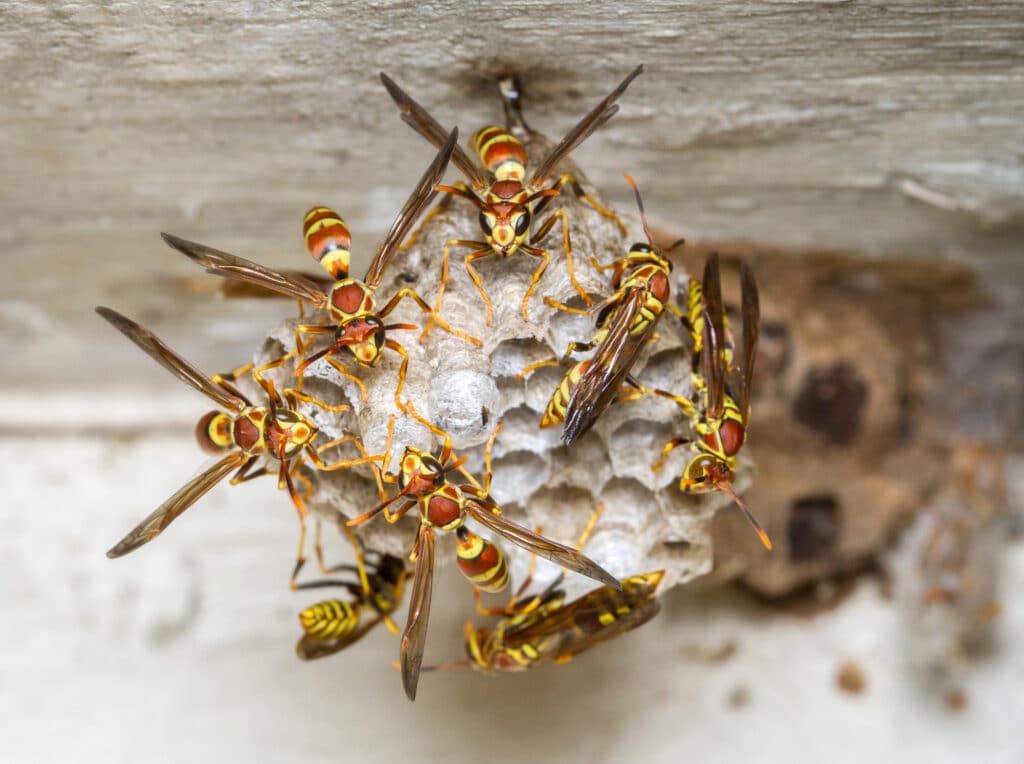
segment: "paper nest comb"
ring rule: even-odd
[[[709,525],[714,512],[732,503],[725,495],[686,496],[677,487],[689,450],[676,448],[660,471],[650,469],[668,439],[689,433],[689,423],[671,402],[652,396],[611,407],[590,433],[570,450],[561,443],[561,427],[537,428],[549,398],[565,372],[565,367],[542,367],[524,381],[515,378],[531,362],[562,356],[569,340],[588,341],[594,333],[594,318],[565,313],[545,305],[544,295],[579,307],[583,302],[569,280],[560,224],[556,224],[542,244],[552,258],[529,304],[530,322],[524,322],[520,305],[539,259],[519,252],[505,259],[493,254],[475,263],[495,311],[490,326],[485,325],[485,307],[461,260],[470,250],[452,247],[441,316],[454,327],[482,340],[479,348],[435,326],[422,345],[415,331],[390,332],[410,354],[403,399],[451,436],[456,456],[468,455],[466,468],[482,481],[484,444],[500,419],[504,425],[494,447],[492,495],[511,519],[573,546],[599,501],[606,507],[584,551],[617,577],[664,568],[663,591],[708,572],[713,564]],[[364,382],[369,396],[364,404],[356,386],[321,359],[306,369],[303,390],[329,403],[349,403],[353,411],[338,415],[302,403],[301,410],[315,420],[326,440],[357,433],[370,454],[384,453],[389,419],[397,414],[389,470],[394,470],[406,444],[437,452],[442,443],[419,422],[398,412],[393,401],[401,356],[388,350],[376,368],[366,370],[342,355],[346,368]],[[452,238],[480,240],[477,209],[465,200],[453,199],[448,209],[430,219],[411,247],[395,256],[376,300],[380,306],[401,287],[413,287],[429,305],[434,306],[445,242]],[[591,267],[591,256],[604,265],[625,255],[631,242],[644,240],[636,213],[625,218],[633,238],[623,238],[615,224],[568,190],[551,202],[534,227],[560,204],[568,211],[576,279],[597,301],[609,294],[608,274]],[[315,488],[308,505],[331,524],[362,514],[380,502],[370,466],[364,465],[332,472],[305,471]],[[658,323],[659,340],[646,350],[634,372],[646,385],[689,393],[688,341],[680,321],[667,312]],[[356,528],[368,549],[406,557],[412,547],[419,514],[414,510],[394,526],[379,516]],[[294,319],[274,330],[254,359],[258,366],[294,349]],[[507,556],[515,588],[529,569],[530,553],[510,543],[495,538]],[[405,301],[385,320],[425,325],[427,319],[410,299]],[[439,534],[438,565],[455,560],[453,533]],[[523,140],[532,164],[551,145],[536,134]],[[689,278],[678,266],[672,273],[673,300],[680,304]],[[594,587],[591,580],[570,574],[564,582],[571,597]],[[542,586],[558,573],[554,565],[539,559],[534,586]],[[271,375],[279,386],[294,385],[290,363]],[[325,454],[326,461],[357,455],[350,443]],[[736,484],[742,490],[749,480],[749,466],[743,461]],[[590,193],[594,190],[568,162],[560,169],[572,171]],[[321,322],[323,317],[313,313],[304,322]],[[309,348],[312,353],[327,344],[325,340]]]

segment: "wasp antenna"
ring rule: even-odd
[[[744,514],[749,522],[752,526],[767,550],[772,550],[773,546],[769,536],[760,523],[740,498],[727,483],[716,483],[716,487],[731,497]]]
[[[643,230],[648,241],[652,249],[656,250],[650,231],[640,192],[637,183],[628,173],[623,173],[627,182],[633,190],[638,208],[641,218]]]

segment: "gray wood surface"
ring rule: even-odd
[[[206,324],[226,311],[155,279],[196,275],[158,241],[157,230],[169,230],[278,265],[305,266],[299,231],[302,213],[315,202],[335,206],[351,225],[358,251],[371,251],[431,152],[401,121],[376,76],[381,69],[391,73],[446,124],[459,123],[465,134],[501,116],[489,77],[511,67],[525,74],[527,117],[540,131],[560,135],[639,61],[648,68],[623,97],[621,113],[578,152],[578,160],[601,191],[626,211],[632,207],[622,171],[639,179],[654,221],[686,235],[946,257],[1004,256],[1019,249],[1024,193],[1024,45],[1024,8],[1020,3],[894,2],[551,3],[249,3],[127,4],[10,1],[0,6],[0,245],[5,277],[0,285],[0,333],[13,343],[36,331],[49,342],[45,354],[29,349],[5,384],[37,380],[53,350],[83,353],[84,366],[94,369],[103,325],[84,314],[103,300],[189,335],[184,348],[217,359],[241,349],[259,312],[235,313],[217,329]]]

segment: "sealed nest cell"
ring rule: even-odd
[[[529,304],[529,322],[525,321],[520,306],[539,260],[520,252],[506,258],[490,255],[474,262],[495,310],[490,325],[485,324],[485,305],[462,264],[469,249],[453,246],[440,316],[455,328],[481,340],[479,347],[436,326],[422,343],[411,329],[389,332],[409,353],[408,372],[400,398],[451,436],[456,456],[468,456],[466,467],[482,480],[484,445],[499,421],[503,427],[494,447],[492,495],[511,519],[573,546],[597,504],[604,503],[604,512],[584,552],[617,577],[664,568],[663,590],[707,572],[712,564],[709,524],[716,510],[730,503],[725,495],[685,496],[677,487],[686,459],[686,449],[676,449],[658,472],[651,470],[667,440],[688,433],[690,425],[672,402],[651,396],[613,406],[571,450],[562,444],[560,428],[539,429],[541,415],[567,367],[542,367],[523,380],[517,377],[529,363],[561,357],[571,340],[586,341],[594,334],[594,318],[549,308],[544,296],[578,307],[584,304],[569,278],[559,223],[541,244],[553,256]],[[394,440],[385,470],[396,471],[398,458],[407,445],[437,452],[441,441],[413,417],[400,413],[394,401],[401,356],[388,350],[376,368],[367,369],[350,362],[345,367],[367,387],[365,402],[357,385],[321,359],[304,371],[304,390],[331,404],[349,403],[353,410],[340,416],[303,403],[302,410],[316,421],[326,439],[357,433],[370,454],[384,453],[391,418]],[[442,254],[449,239],[480,240],[477,207],[454,198],[447,207],[428,219],[410,247],[395,257],[379,291],[381,301],[409,286],[433,306],[442,272]],[[577,281],[597,301],[610,293],[609,276],[592,267],[592,257],[604,265],[625,255],[631,242],[645,240],[639,225],[632,225],[632,237],[624,238],[614,222],[566,189],[541,217],[563,206],[571,222],[571,243]],[[380,502],[371,467],[363,465],[330,473],[306,471],[313,488],[309,506],[331,522],[357,517]],[[666,313],[658,325],[659,339],[645,350],[633,372],[647,385],[690,395],[688,337],[679,320]],[[418,519],[412,512],[393,526],[380,516],[356,528],[368,549],[404,556],[411,550]],[[257,364],[268,362],[294,350],[294,319],[274,330],[256,357]],[[529,552],[495,538],[509,559],[515,587],[529,565]],[[427,318],[412,300],[405,300],[386,320],[425,325]],[[551,148],[547,140],[535,135],[523,137],[531,163]],[[452,534],[440,534],[437,561],[444,565],[455,558]],[[678,267],[672,275],[673,301],[681,305],[689,277]],[[566,583],[570,596],[592,588],[592,582],[570,575]],[[271,372],[279,387],[293,383],[293,364]],[[560,169],[573,172],[589,193],[596,190],[567,162]],[[542,560],[538,573],[541,583],[556,570]],[[745,488],[749,468],[742,462],[736,487]],[[325,316],[306,313],[303,323],[326,322]],[[318,339],[306,352],[311,355],[328,344]],[[354,242],[357,252],[369,242]],[[631,210],[625,220],[639,220]]]

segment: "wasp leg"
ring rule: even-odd
[[[581,342],[571,341],[561,359],[552,359],[533,363],[523,368],[521,372],[516,375],[515,379],[520,380],[524,379],[527,375],[540,368],[551,366],[559,366],[569,361],[573,353],[580,352],[587,352],[594,347],[594,342]]]
[[[411,288],[407,287],[401,289],[383,308],[378,311],[378,316],[385,317],[392,311],[403,298],[412,298],[423,312],[429,315],[431,322],[437,324],[448,333],[465,340],[477,346],[483,345],[480,340],[470,335],[453,328],[430,308],[424,300]]]
[[[570,280],[576,290],[588,306],[593,305],[593,300],[582,287],[576,279],[569,230],[568,217],[565,209],[558,209],[547,219],[537,231],[533,240],[537,243],[541,243],[556,221],[561,221],[563,245],[566,256],[567,267]]]
[[[316,406],[321,409],[332,413],[343,413],[351,410],[350,406],[346,404],[328,404],[320,399],[301,392],[293,388],[287,388],[282,391],[282,395],[294,411],[297,407],[297,403],[300,401]]]
[[[568,186],[577,198],[583,199],[600,214],[605,217],[610,219],[617,227],[621,236],[625,237],[628,232],[616,213],[609,209],[599,204],[592,196],[585,192],[581,185],[574,177],[571,173],[563,173],[552,187],[560,192],[564,186]]]
[[[392,339],[386,339],[385,345],[402,356],[402,361],[398,373],[398,380],[394,395],[394,399],[396,406],[402,413],[407,413],[407,406],[401,402],[400,395],[405,383],[409,361],[408,354],[403,345]]]
[[[233,370],[222,374],[215,374],[210,377],[214,383],[231,394],[240,398],[246,401],[246,396],[242,394],[235,384],[239,377],[252,371],[254,366],[251,362]]]
[[[492,250],[489,248],[475,251],[467,255],[464,259],[464,267],[469,275],[481,296],[486,308],[485,320],[485,324],[489,326],[492,320],[493,310],[491,302],[486,292],[483,287],[481,279],[476,269],[472,266],[472,262],[488,255],[492,254]],[[478,243],[473,243],[475,247]]]
[[[687,438],[673,438],[663,447],[660,458],[652,465],[651,470],[656,471],[660,470],[664,464],[670,452],[679,446],[688,444],[692,441]]]
[[[485,478],[483,491],[485,495],[489,496],[492,478],[492,464],[491,455],[494,444],[502,428],[502,423],[500,420],[488,440],[486,445],[484,454],[485,458]]]
[[[268,397],[272,395],[272,383],[267,380],[264,375],[268,372],[274,369],[282,366],[289,360],[296,356],[296,351],[291,351],[274,360],[260,366],[252,370],[252,375],[254,379],[264,390],[267,393]],[[301,378],[300,380],[300,389],[301,387]]]
[[[435,321],[440,315],[444,292],[449,276],[449,257],[450,249],[456,246],[474,249],[471,255],[482,256],[491,252],[490,246],[483,242],[458,239],[449,239],[444,246],[442,260],[442,269],[434,308],[431,314],[431,319],[421,333],[419,338],[421,342],[432,329]],[[479,289],[483,293],[478,276],[474,277],[472,270],[470,274]],[[485,302],[490,312],[490,304],[485,295]],[[488,325],[490,320],[488,311]]]
[[[535,271],[532,278],[531,283],[522,301],[522,310],[524,321],[529,322],[528,309],[528,303],[550,261],[550,255],[547,251],[530,246],[523,246],[519,249],[525,253],[536,257],[541,258],[541,262]],[[587,297],[588,305],[590,302],[589,297]],[[573,276],[574,285],[575,280]]]
[[[321,325],[298,324],[295,328],[294,333],[294,340],[296,348],[294,352],[297,361],[301,361],[306,355],[306,346],[303,339],[306,334],[334,334],[336,330],[334,327]],[[302,391],[303,376],[299,375],[296,387],[298,391]]]
[[[324,359],[340,374],[354,383],[360,391],[362,403],[366,403],[368,399],[368,395],[366,387],[363,382],[348,371],[341,362],[329,356],[324,356]]]

